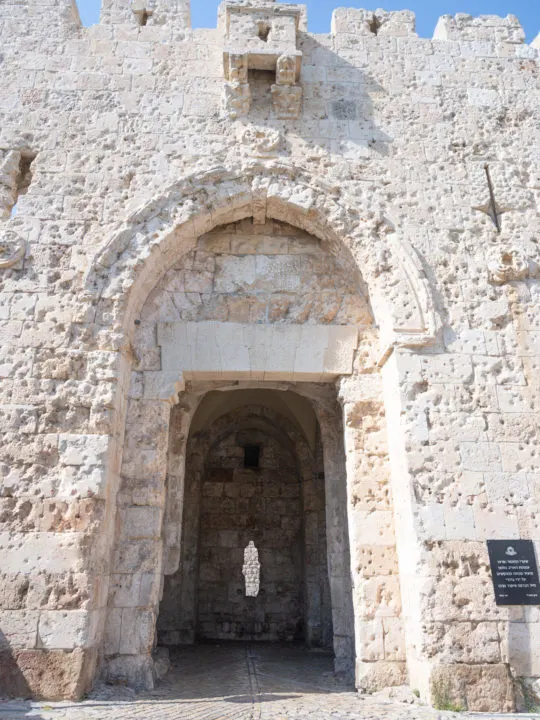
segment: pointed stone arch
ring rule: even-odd
[[[97,304],[105,302],[114,305],[117,330],[130,330],[150,291],[173,262],[193,248],[198,237],[218,226],[253,217],[255,223],[263,223],[267,217],[296,226],[323,241],[331,252],[353,266],[367,284],[375,318],[381,333],[381,359],[386,358],[393,347],[421,347],[434,341],[439,325],[431,290],[420,256],[382,213],[357,208],[353,198],[347,197],[339,187],[314,178],[303,170],[278,162],[249,162],[235,167],[219,167],[191,175],[173,183],[160,194],[130,214],[107,242],[99,249],[89,265],[85,280],[86,299]]]

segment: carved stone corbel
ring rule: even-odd
[[[271,89],[274,110],[279,119],[293,119],[298,117],[300,113],[302,98],[302,87],[295,85],[296,79],[297,64],[296,57],[289,55],[282,55],[277,59],[276,72],[276,82]]]
[[[248,115],[251,104],[251,92],[248,80],[248,58],[247,53],[230,53],[228,56],[228,62],[227,81],[224,88],[224,106],[229,116],[234,119]]]

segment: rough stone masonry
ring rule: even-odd
[[[305,7],[264,0],[226,0],[220,7],[216,30],[190,29],[189,0],[103,0],[100,24],[83,29],[73,0],[0,0],[0,681],[0,694],[51,699],[80,698],[98,679],[149,689],[156,678],[153,654],[158,639],[191,642],[201,634],[245,632],[238,608],[258,607],[249,637],[295,636],[312,646],[332,646],[337,670],[366,691],[407,683],[427,701],[482,711],[511,711],[539,691],[540,606],[495,604],[486,540],[532,539],[540,556],[539,408],[540,398],[539,39],[528,46],[516,17],[442,16],[431,40],[417,37],[413,13],[336,9],[329,34],[308,34]],[[253,540],[261,560],[258,598],[243,597],[243,549]]]

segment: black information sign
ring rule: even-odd
[[[488,540],[487,542],[496,600],[496,605],[540,605],[540,583],[533,542],[529,540]]]

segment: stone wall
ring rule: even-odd
[[[274,439],[256,431],[245,430],[243,434],[261,450],[260,470],[244,469],[244,449],[235,436],[223,439],[211,450],[202,488],[199,576],[198,581],[198,636],[203,638],[269,640],[291,641],[304,639],[303,536],[302,528],[301,485],[294,457]],[[261,588],[256,599],[246,597],[243,576],[244,550],[251,540],[258,549],[261,566]]]
[[[313,458],[305,458],[302,468],[291,438],[273,424],[264,427],[272,416],[271,411],[249,406],[220,419],[218,427],[196,435],[190,442],[186,475],[199,474],[198,498],[185,497],[185,516],[200,513],[198,521],[199,538],[191,538],[185,529],[182,538],[185,556],[198,555],[192,602],[195,615],[192,623],[185,623],[186,608],[181,606],[186,594],[180,591],[189,583],[190,561],[184,563],[179,572],[167,578],[158,623],[158,636],[165,644],[176,644],[197,637],[228,639],[277,640],[306,640],[311,646],[332,645],[332,638],[326,552],[324,474],[321,466],[317,469]],[[246,597],[242,571],[245,547],[253,540],[258,550],[260,564],[260,593],[256,598]],[[247,442],[260,446],[260,467],[252,470],[244,467],[244,447]],[[203,472],[198,474],[195,457],[201,454],[206,458]]]
[[[183,387],[179,369],[162,371],[158,343],[141,340],[144,306],[155,285],[197,247],[197,239],[218,227],[252,218],[256,227],[271,219],[316,236],[342,268],[350,268],[376,320],[378,336],[361,334],[352,382],[339,383],[347,449],[347,497],[327,494],[327,502],[345,512],[351,543],[349,574],[354,586],[355,628],[359,686],[364,682],[364,662],[380,669],[388,651],[394,679],[402,683],[405,656],[410,683],[427,699],[445,694],[475,710],[507,710],[514,705],[513,677],[538,678],[539,609],[494,605],[484,541],[496,537],[534,539],[538,553],[538,286],[538,41],[529,47],[515,18],[444,16],[433,39],[417,38],[412,13],[338,9],[329,34],[311,35],[299,21],[295,48],[302,53],[301,72],[289,95],[302,98],[297,117],[277,118],[271,86],[251,68],[249,113],[235,120],[223,104],[225,29],[190,30],[187,3],[156,3],[146,24],[122,2],[105,2],[100,25],[81,29],[71,0],[2,2],[0,29],[3,81],[0,91],[0,354],[2,585],[17,591],[1,593],[2,688],[51,697],[80,695],[88,686],[103,654],[114,658],[120,679],[152,683],[151,652],[162,571],[179,549],[164,506],[171,409]],[[386,549],[396,542],[406,641],[399,657],[391,638],[394,602],[369,601],[369,566],[395,584],[395,558],[372,549],[371,561],[359,562],[372,494],[381,502],[370,538]],[[358,456],[359,441],[373,443],[369,471],[387,448],[395,509],[384,510],[385,492],[372,491],[361,478],[368,468]],[[179,450],[186,439],[200,390],[181,397]],[[337,424],[328,404],[319,412],[323,443],[337,448]],[[17,197],[21,156],[33,157],[30,187]],[[331,301],[326,308],[311,308],[308,323],[323,323],[335,310]],[[325,472],[345,473],[345,457],[325,456]],[[334,636],[350,644],[350,622],[334,623]],[[495,221],[490,215],[487,164],[495,199]],[[293,379],[294,365],[288,381],[309,384],[312,374]],[[127,673],[123,655],[138,658]],[[121,626],[139,632],[121,638]]]

